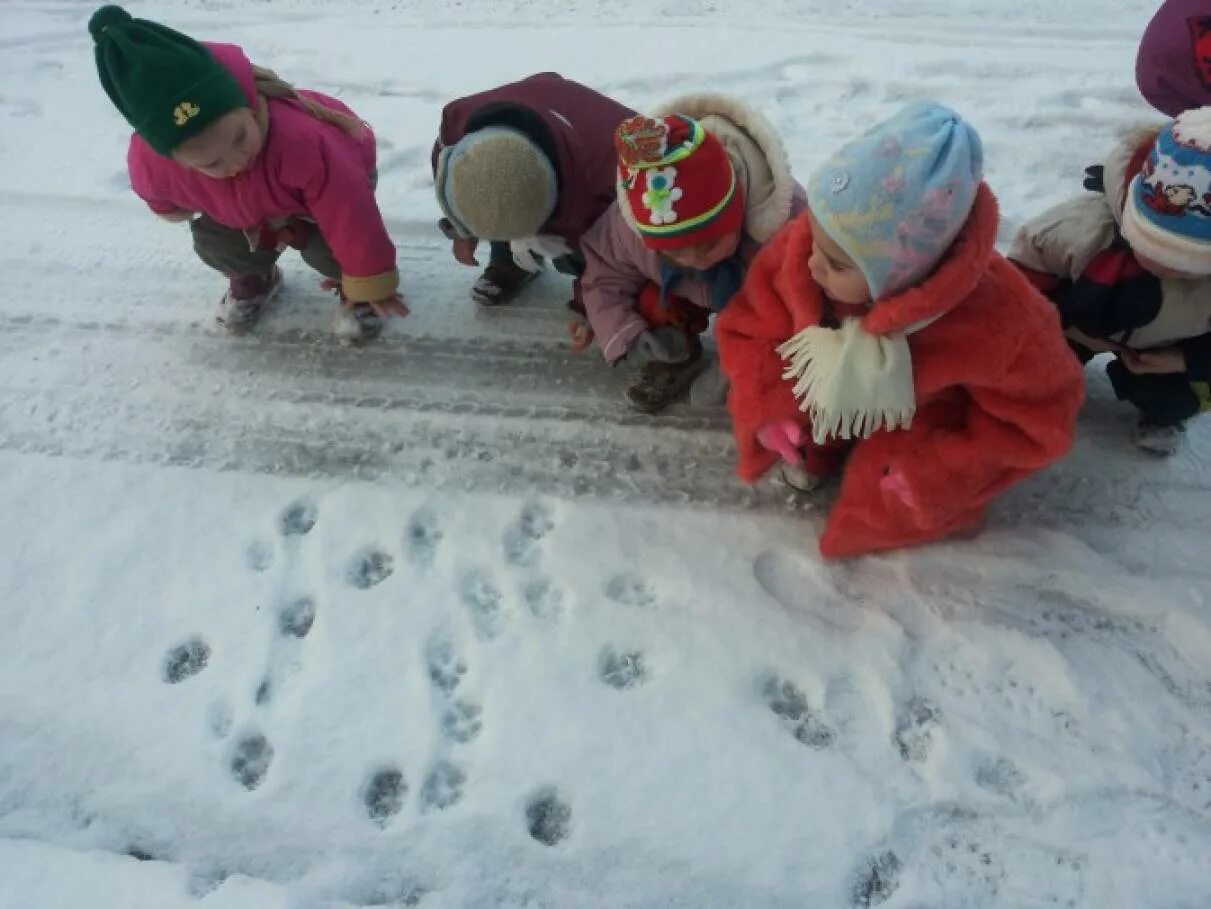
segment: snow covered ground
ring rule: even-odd
[[[91,3],[5,0],[0,20],[0,352],[0,909],[427,907],[1207,907],[1211,889],[1211,430],[1197,427],[1184,454],[1164,464],[1140,458],[1125,442],[1131,419],[1091,367],[1091,399],[1073,457],[1004,499],[980,540],[828,566],[813,554],[822,509],[735,484],[725,414],[681,408],[659,419],[637,418],[620,403],[621,376],[563,347],[563,281],[551,275],[522,305],[478,311],[465,296],[474,274],[454,264],[434,228],[427,159],[442,100],[541,69],[556,69],[642,107],[684,89],[730,89],[760,105],[785,132],[795,166],[804,175],[839,142],[909,99],[932,97],[961,109],[983,132],[1008,236],[1024,217],[1078,189],[1081,169],[1147,113],[1132,87],[1133,46],[1151,10],[1148,0],[632,2],[426,2],[166,0],[129,7],[204,37],[235,41],[295,82],[341,95],[379,129],[381,188],[415,314],[367,351],[342,350],[326,334],[330,303],[295,258],[286,259],[290,293],[254,338],[226,339],[208,321],[221,284],[192,258],[185,232],[152,219],[125,187],[123,127],[96,85],[85,24]]]

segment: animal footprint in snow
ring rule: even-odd
[[[888,901],[899,887],[899,878],[902,865],[897,855],[891,851],[886,851],[870,859],[866,865],[856,876],[851,893],[851,905],[857,909],[870,909]]]
[[[250,544],[245,551],[245,557],[248,567],[255,572],[262,573],[269,570],[272,566],[274,558],[274,551],[268,543],[258,540]]]
[[[982,765],[976,771],[976,783],[981,789],[1015,800],[1027,782],[1026,774],[1015,764],[1004,757]]]
[[[223,739],[230,733],[234,719],[234,712],[229,702],[224,699],[218,699],[210,704],[207,710],[207,725],[213,735],[217,738]]]
[[[310,596],[303,596],[289,602],[280,611],[278,617],[278,626],[280,634],[284,637],[291,637],[299,639],[306,637],[313,625],[316,615],[316,607],[315,602]]]
[[[613,647],[607,647],[600,654],[598,664],[598,675],[603,683],[620,691],[640,686],[647,680],[648,672],[645,662],[644,654],[640,651],[620,652]]]
[[[488,574],[480,570],[475,570],[465,576],[462,583],[461,597],[469,612],[477,634],[484,641],[494,640],[503,630],[505,617],[500,590]]]
[[[564,592],[548,578],[542,577],[527,582],[522,589],[522,597],[531,614],[542,622],[553,623],[559,620],[564,610]]]
[[[933,730],[940,724],[941,711],[924,698],[914,697],[908,704],[905,712],[901,714],[897,721],[894,734],[894,742],[898,747],[903,760],[915,763],[923,763],[928,759],[933,747]]]
[[[390,555],[380,550],[374,549],[367,549],[355,557],[348,566],[346,576],[349,583],[357,589],[366,590],[378,585],[391,576],[394,570],[394,561]]]
[[[461,682],[467,671],[467,665],[459,655],[453,643],[443,638],[433,638],[427,646],[425,656],[427,672],[430,680],[436,689],[446,696],[450,696]]]
[[[656,604],[656,594],[651,585],[643,578],[628,574],[620,574],[613,577],[606,583],[605,590],[606,597],[616,603],[630,607],[645,608],[653,608]]]
[[[164,659],[163,672],[164,681],[170,684],[177,684],[199,673],[207,666],[211,651],[210,647],[202,638],[194,637],[169,650]]]
[[[408,791],[408,787],[401,771],[393,766],[377,771],[367,785],[363,795],[363,800],[369,819],[382,827],[386,827],[392,819],[401,811]]]
[[[774,676],[768,679],[764,687],[764,697],[769,708],[800,743],[817,750],[829,747],[835,742],[836,732],[822,720],[810,707],[804,693],[791,682]]]
[[[543,789],[531,796],[527,803],[526,810],[527,829],[531,837],[538,842],[548,846],[553,846],[566,839],[571,834],[571,808],[555,789]]]
[[[431,770],[423,783],[420,795],[422,811],[445,810],[458,803],[463,796],[467,778],[465,772],[455,765],[446,761],[440,761]]]
[[[464,701],[456,701],[448,707],[443,715],[442,724],[444,734],[453,741],[459,743],[468,743],[478,736],[482,730],[482,708],[478,705]]]
[[[232,777],[250,792],[260,786],[268,772],[274,756],[274,749],[267,739],[259,733],[251,733],[241,738],[232,753],[229,766]]]
[[[545,538],[555,527],[553,513],[549,506],[539,502],[527,504],[522,511],[515,525],[509,528],[503,539],[503,545],[506,561],[515,565],[532,565],[538,554],[538,542]]]
[[[423,508],[413,515],[407,527],[405,545],[409,560],[415,565],[426,566],[432,563],[444,535],[435,512],[428,508]]]
[[[281,514],[279,518],[279,529],[283,537],[302,536],[308,534],[314,527],[318,520],[318,510],[314,503],[308,499],[302,499],[287,507]]]

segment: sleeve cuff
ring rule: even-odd
[[[392,297],[398,291],[399,283],[398,270],[394,269],[376,275],[361,277],[363,276],[342,275],[342,290],[346,298],[354,302],[374,302]]]

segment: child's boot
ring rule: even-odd
[[[1166,425],[1159,425],[1142,418],[1137,425],[1133,437],[1133,442],[1138,448],[1151,454],[1162,456],[1169,456],[1175,453],[1181,445],[1185,436],[1186,428],[1184,422]]]
[[[504,261],[490,263],[473,286],[471,293],[475,302],[484,306],[493,306],[511,303],[529,283],[536,279],[539,273],[521,268],[511,258]]]
[[[635,381],[625,392],[626,399],[638,411],[649,414],[659,413],[684,393],[707,365],[704,360],[701,343],[696,335],[689,334],[690,353],[687,359],[676,363],[671,363],[654,360],[647,363],[641,368]]]
[[[381,336],[383,325],[382,319],[370,304],[365,302],[347,304],[343,297],[334,318],[333,331],[342,343],[358,346],[369,342]]]
[[[275,265],[270,273],[260,273],[230,277],[228,289],[221,300],[216,313],[216,322],[234,336],[248,332],[260,319],[269,303],[281,290],[283,283],[283,274]]]

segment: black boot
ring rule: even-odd
[[[525,270],[511,260],[490,263],[472,288],[471,294],[476,303],[485,306],[503,305],[512,302],[528,284],[537,278],[539,273]]]

